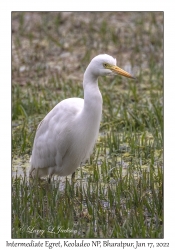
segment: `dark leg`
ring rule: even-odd
[[[75,172],[73,172],[72,177],[73,180],[75,180]]]
[[[49,175],[48,178],[48,182],[50,185],[51,181],[52,175]]]

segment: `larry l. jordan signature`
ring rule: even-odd
[[[53,227],[48,227],[48,228],[47,232],[46,230],[36,229],[34,227],[30,227],[30,225],[27,229],[27,233],[34,234],[42,236],[44,233],[45,232],[52,234],[68,233],[77,233],[77,230],[66,228],[68,229],[63,229],[62,227],[58,226],[57,228]]]

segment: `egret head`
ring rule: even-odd
[[[129,78],[133,78],[134,80],[134,77],[130,74],[117,66],[116,63],[117,63],[116,59],[109,55],[105,54],[101,54],[93,58],[89,66],[90,66],[93,71],[94,75],[98,76],[113,75],[121,75]]]

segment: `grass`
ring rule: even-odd
[[[109,12],[62,13],[53,12],[38,13],[12,12],[12,144],[12,238],[163,238],[163,99],[163,65],[162,61],[163,53],[163,14],[159,12]],[[129,80],[119,77],[107,78],[99,78],[99,85],[103,98],[103,114],[98,141],[91,157],[90,162],[77,169],[74,182],[70,177],[63,178],[55,177],[49,185],[44,179],[39,183],[28,179],[29,158],[31,153],[35,132],[38,124],[49,111],[61,100],[73,96],[83,97],[82,81],[83,73],[91,58],[95,55],[104,52],[113,55],[117,54],[118,65],[132,72],[137,77],[137,81]]]

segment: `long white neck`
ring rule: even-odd
[[[93,122],[91,123],[100,123],[102,111],[102,98],[98,85],[98,76],[92,74],[92,70],[91,67],[88,67],[85,72],[84,75],[83,85],[84,91],[84,107],[82,113],[83,116],[87,116],[85,117]]]
[[[88,67],[84,75],[83,85],[84,91],[84,105],[82,110],[78,117],[77,122],[77,128],[78,133],[77,137],[79,137],[80,139],[80,135],[81,133],[81,143],[83,140],[83,145],[81,150],[83,151],[82,155],[89,155],[93,147],[98,136],[101,118],[102,112],[102,97],[98,87],[98,77],[93,76],[91,73],[92,72]]]

